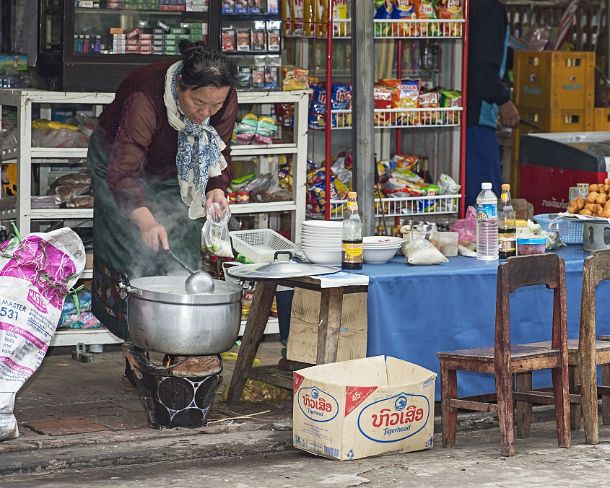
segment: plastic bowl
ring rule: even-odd
[[[545,254],[546,246],[546,237],[542,236],[534,236],[532,237],[521,237],[517,238],[517,255],[526,255]]]
[[[341,263],[342,257],[342,252],[341,248],[329,250],[327,249],[321,249],[303,248],[303,252],[309,261],[315,264],[328,265],[337,265]]]
[[[364,248],[364,262],[371,264],[382,264],[387,262],[392,259],[395,255],[397,251],[397,247],[393,247],[389,248]]]

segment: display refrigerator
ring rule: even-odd
[[[140,66],[164,60],[179,59],[179,43],[182,38],[194,41],[217,39],[218,35],[210,36],[210,27],[215,25],[212,14],[212,4],[221,4],[218,0],[167,0],[39,0],[39,51],[37,63],[38,72],[45,81],[48,89],[59,89],[68,91],[113,92],[129,73]]]
[[[610,167],[610,132],[572,132],[568,133],[554,133],[530,134],[522,137],[520,144],[520,196],[532,203],[536,214],[561,212],[567,210],[569,199],[569,188],[576,186],[580,183],[602,183],[609,177]]]

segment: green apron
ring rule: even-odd
[[[127,321],[127,302],[121,296],[118,284],[124,277],[131,279],[146,276],[164,275],[178,268],[163,252],[156,252],[145,246],[135,225],[117,205],[107,182],[107,169],[112,145],[105,141],[103,133],[96,131],[91,135],[87,158],[91,173],[94,198],[94,214],[93,237],[94,265],[92,299],[92,310],[97,319],[114,334],[125,340],[129,340]],[[156,219],[167,230],[170,248],[192,268],[199,268],[201,264],[201,234],[202,222],[188,218],[188,207],[182,202],[177,178],[162,181],[143,181],[146,204]]]

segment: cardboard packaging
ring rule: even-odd
[[[431,448],[433,444],[434,424],[434,398],[436,374],[422,367],[391,357],[378,356],[358,360],[314,366],[294,372],[293,429],[293,446],[311,453],[337,460],[350,460],[392,452],[409,452]]]
[[[321,300],[320,292],[297,288],[294,293],[291,312],[290,329],[287,346],[287,359],[316,365],[319,317]],[[367,337],[367,293],[345,294],[343,300],[341,323],[338,342],[337,361],[343,361],[362,358],[366,357]]]

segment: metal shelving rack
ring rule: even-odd
[[[466,82],[468,39],[468,0],[464,4],[464,19],[447,20],[443,19],[427,20],[418,19],[402,20],[374,20],[374,40],[396,40],[398,59],[396,68],[397,78],[405,74],[402,65],[402,44],[404,40],[434,39],[439,40],[463,40],[461,68],[462,107],[424,109],[374,109],[375,117],[374,128],[379,129],[396,129],[396,152],[401,153],[401,129],[415,129],[460,128],[459,179],[463,189],[465,185],[465,151],[466,113],[463,109],[466,105]],[[331,98],[333,78],[333,41],[351,38],[351,19],[334,20],[330,7],[328,23],[324,30],[326,35],[295,36],[303,39],[326,39],[326,68],[324,72],[327,97],[326,101],[325,128],[316,130],[325,132],[326,205],[324,216],[326,220],[340,218],[344,201],[331,199],[331,184],[330,175],[332,130],[352,129],[352,114],[350,110],[331,110]],[[425,202],[429,202],[432,197],[376,198],[376,211],[388,206],[394,211],[386,212],[376,212],[378,217],[402,217],[414,215],[433,215],[463,213],[464,203],[460,195],[444,195],[434,198],[436,211],[431,211]],[[319,26],[315,26],[308,31],[320,32]],[[334,128],[331,123],[333,117],[336,123]]]

